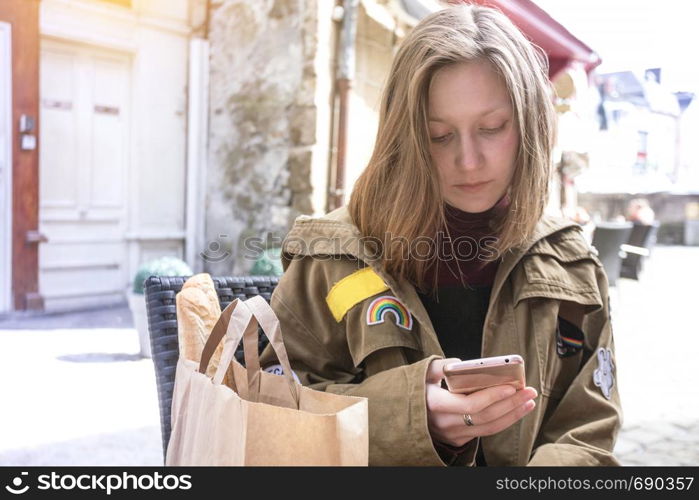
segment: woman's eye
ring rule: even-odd
[[[501,131],[505,128],[506,122],[504,123],[498,127],[494,128],[482,128],[480,129],[482,133],[489,134],[493,134]]]
[[[436,137],[432,137],[431,140],[433,142],[440,143],[444,142],[449,138],[451,134],[447,134],[445,135]]]

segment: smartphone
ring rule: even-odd
[[[444,372],[446,384],[449,391],[455,393],[469,394],[489,387],[508,384],[514,386],[516,390],[524,389],[526,383],[525,378],[524,361],[521,356],[514,354],[510,355],[476,359],[451,363],[444,366]]]

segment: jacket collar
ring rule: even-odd
[[[320,217],[315,217],[304,215],[297,217],[294,225],[285,238],[283,245],[282,258],[285,270],[288,265],[289,260],[288,254],[297,255],[305,255],[324,254],[337,255],[344,254],[361,259],[369,264],[375,264],[379,260],[372,250],[369,240],[363,238],[351,219],[346,205]],[[575,222],[559,217],[545,215],[539,220],[532,235],[529,240],[519,247],[512,249],[503,256],[494,284],[494,289],[499,288],[506,277],[519,260],[528,252],[535,243],[561,230],[578,226]]]
[[[425,354],[444,355],[427,312],[417,294],[416,288],[406,280],[397,280],[383,270],[377,255],[372,254],[369,242],[363,238],[351,219],[347,207],[343,206],[319,218],[303,215],[299,216],[282,244],[282,268],[286,270],[294,255],[348,255],[361,260],[371,267],[401,301],[405,303],[417,321],[426,327],[428,334],[421,336],[422,349]],[[578,225],[571,221],[559,217],[545,216],[537,223],[533,235],[525,244],[513,249],[503,256],[495,277],[491,294],[488,316],[508,276],[522,257],[526,254],[537,241],[557,232]]]

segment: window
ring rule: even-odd
[[[646,172],[647,168],[648,158],[648,131],[638,131],[638,143],[636,157],[636,161],[634,167],[634,173],[638,174],[642,174]]]

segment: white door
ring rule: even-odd
[[[39,285],[47,310],[77,308],[123,301],[128,278],[126,272],[127,173],[129,158],[129,134],[130,58],[124,54],[42,39],[41,52],[40,122],[40,193],[39,229],[49,240],[39,246]]]
[[[10,311],[13,307],[11,286],[12,272],[11,260],[12,246],[12,124],[12,101],[11,92],[12,74],[11,51],[11,29],[10,24],[0,21],[0,313]]]

